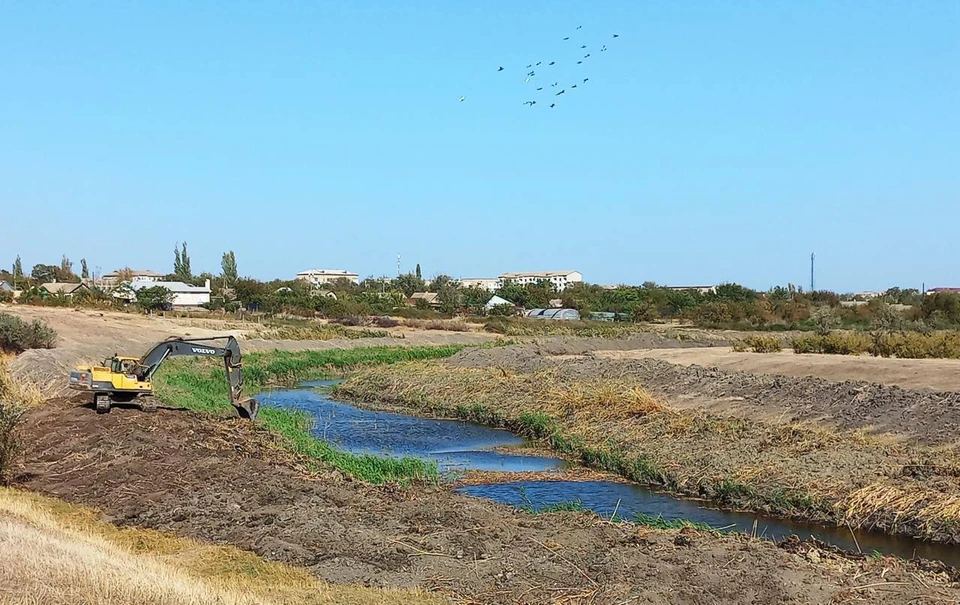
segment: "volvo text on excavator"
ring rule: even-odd
[[[170,357],[178,356],[223,357],[230,390],[230,400],[241,418],[255,419],[259,408],[258,402],[252,398],[244,399],[242,391],[241,355],[238,342],[233,336],[219,337],[190,339],[171,337],[157,344],[140,358],[118,356],[105,360],[102,366],[79,368],[71,372],[69,382],[70,388],[92,393],[97,413],[108,413],[113,403],[138,403],[143,411],[155,411],[157,406],[152,381],[152,377],[161,364]]]

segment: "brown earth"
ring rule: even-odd
[[[782,423],[809,422],[846,430],[858,429],[895,436],[906,441],[927,444],[955,444],[960,434],[960,391],[911,390],[864,381],[835,382],[819,378],[747,373],[693,365],[679,365],[650,357],[596,353],[578,356],[565,355],[551,356],[541,347],[530,345],[517,345],[502,348],[466,350],[445,362],[455,367],[481,368],[492,367],[529,373],[541,369],[555,369],[562,374],[586,379],[630,377],[651,393],[669,401],[670,405],[679,409],[703,409],[713,413],[742,416],[755,420]],[[694,349],[696,353],[708,356],[713,349]],[[659,352],[666,355],[688,351],[684,349]]]
[[[24,487],[97,508],[111,521],[164,530],[210,542],[235,544],[270,559],[305,565],[321,579],[381,586],[423,586],[470,602],[495,603],[591,602],[596,603],[816,603],[839,602],[940,603],[960,601],[960,585],[950,581],[950,571],[891,559],[845,558],[807,544],[777,545],[743,536],[722,537],[688,530],[662,531],[605,522],[592,515],[567,513],[533,516],[480,500],[452,495],[443,488],[404,489],[369,486],[343,480],[336,473],[308,476],[282,453],[271,436],[240,420],[224,421],[190,412],[162,409],[153,415],[119,407],[106,416],[68,399],[55,399],[29,413]]]
[[[815,354],[796,354],[791,351],[763,354],[736,352],[727,347],[706,348],[613,350],[604,348],[595,350],[595,357],[615,359],[657,359],[680,365],[695,365],[756,374],[767,374],[800,377],[816,377],[834,381],[860,381],[875,382],[907,389],[930,389],[940,391],[960,391],[960,360],[944,359],[902,359],[865,356],[850,356]]]

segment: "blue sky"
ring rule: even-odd
[[[755,287],[809,282],[809,252],[817,252],[817,287],[847,291],[900,286],[960,285],[960,2],[601,2],[543,1],[411,2],[5,2],[0,7],[0,222],[0,262],[57,262],[62,253],[108,270],[124,266],[172,271],[174,242],[188,241],[194,270],[218,271],[221,252],[234,249],[242,275],[284,278],[309,267],[345,268],[367,275],[395,274],[398,251],[405,271],[420,263],[426,275],[483,276],[518,270],[579,269],[589,282],[683,284],[734,281]],[[523,83],[527,64],[543,61],[531,83]],[[553,97],[553,80],[566,94]]]

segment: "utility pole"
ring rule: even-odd
[[[815,291],[814,268],[815,258],[815,254],[811,252],[810,261],[810,291],[811,293]]]

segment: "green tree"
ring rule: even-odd
[[[182,248],[175,247],[174,275],[180,280],[188,284],[193,276],[186,242],[182,242]]]
[[[223,254],[221,262],[222,274],[225,284],[230,287],[233,287],[238,278],[238,271],[235,256],[233,251],[230,251]]]
[[[438,300],[440,304],[440,310],[445,313],[454,313],[461,306],[461,291],[456,281],[449,280],[437,290],[438,296]]]
[[[17,280],[24,278],[22,263],[21,258],[18,254],[13,265],[13,277],[14,282],[13,284],[15,290],[17,286]]]
[[[55,273],[57,281],[66,282],[74,281],[76,277],[72,269],[73,264],[66,255],[62,255],[62,258],[60,266]]]
[[[446,286],[450,284],[456,284],[452,277],[445,275],[441,274],[436,276],[432,279],[429,287],[429,291],[438,293]]]
[[[425,290],[425,285],[422,278],[410,273],[399,275],[394,282],[392,286],[403,292],[406,297],[410,297],[415,292],[421,292]]]
[[[173,293],[167,288],[159,285],[148,288],[141,288],[136,293],[136,304],[145,311],[164,310],[169,308],[173,300]]]
[[[88,266],[86,259],[82,257],[81,262],[81,276],[83,280],[89,279],[89,275]]]
[[[58,272],[58,267],[54,265],[38,264],[32,268],[31,275],[34,279],[41,283],[48,283],[55,280]]]
[[[419,263],[417,263],[415,271],[416,278],[421,279],[422,279],[422,276],[421,267]]]

